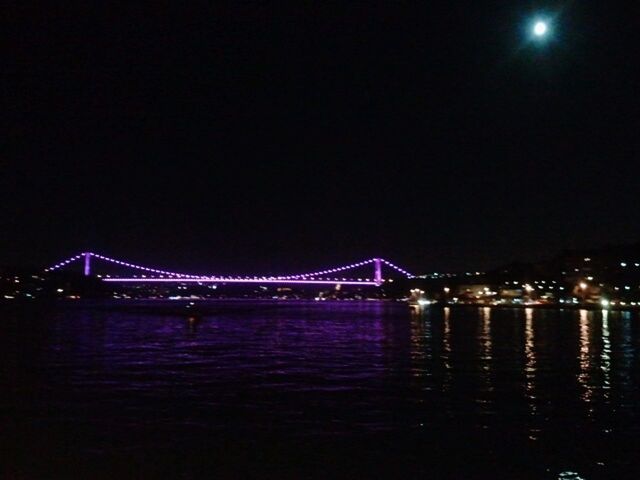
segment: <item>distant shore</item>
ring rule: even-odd
[[[518,309],[561,310],[580,310],[599,311],[603,310],[614,311],[636,311],[640,310],[640,306],[624,305],[613,305],[606,307],[596,304],[573,304],[569,303],[563,304],[500,304],[493,305],[477,304],[465,304],[461,303],[449,304],[440,302],[436,302],[427,307],[421,308],[437,307],[446,308],[480,308],[503,309]]]
[[[640,311],[640,305],[611,305],[606,308],[597,304],[573,304],[569,303],[561,304],[486,304],[433,302],[427,305],[421,306],[413,304],[401,299],[345,299],[341,300],[333,299],[320,301],[311,299],[238,298],[180,299],[141,299],[86,299],[37,301],[15,300],[0,300],[0,306],[21,308],[30,306],[37,307],[49,306],[67,308],[85,308],[103,310],[125,310],[149,313],[174,314],[202,314],[211,312],[215,305],[231,304],[242,305],[259,304],[266,306],[305,304],[309,305],[374,304],[378,303],[393,304],[400,306],[405,305],[410,309],[422,310],[450,308],[455,309],[475,309],[486,308],[495,309],[578,310],[600,311],[604,310],[613,311]]]

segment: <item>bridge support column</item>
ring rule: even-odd
[[[382,282],[381,258],[374,258],[374,266],[375,270],[374,275],[374,280],[377,286],[381,286]]]
[[[91,253],[87,252],[85,253],[84,254],[84,275],[89,277],[90,273],[90,265]]]

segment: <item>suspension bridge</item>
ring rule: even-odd
[[[81,264],[84,276],[91,276],[94,269],[92,262],[99,262],[114,265],[137,273],[127,276],[116,276],[101,274],[94,275],[105,282],[118,283],[222,283],[245,284],[257,283],[315,285],[342,284],[342,285],[379,286],[388,281],[394,281],[391,277],[383,278],[383,267],[390,269],[396,277],[413,278],[413,274],[383,258],[372,258],[362,261],[338,267],[329,268],[313,272],[282,276],[270,276],[260,275],[248,276],[198,275],[169,271],[140,265],[91,252],[82,252],[46,268],[44,272],[51,272],[63,269],[69,265],[77,263]],[[356,270],[362,270],[363,267],[374,267],[370,278],[344,276],[348,272]]]

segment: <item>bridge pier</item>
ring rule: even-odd
[[[90,273],[90,265],[91,253],[87,252],[85,253],[84,254],[84,275],[89,277]]]
[[[374,279],[376,286],[380,286],[382,283],[382,278],[381,259],[379,258],[374,258],[374,269],[375,267],[374,275]]]

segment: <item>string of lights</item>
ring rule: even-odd
[[[181,273],[160,269],[148,267],[120,260],[91,252],[84,252],[57,263],[45,269],[45,273],[58,270],[89,255],[91,257],[117,265],[148,273],[155,274],[172,279],[178,278],[183,279],[214,281],[282,281],[307,280],[323,280],[341,282],[371,282],[372,280],[368,278],[318,278],[329,274],[341,272],[372,264],[378,260],[393,269],[403,274],[408,278],[414,278],[409,272],[384,259],[377,259],[373,258],[343,266],[337,267],[301,274],[282,276],[227,276],[205,275],[197,275]]]

